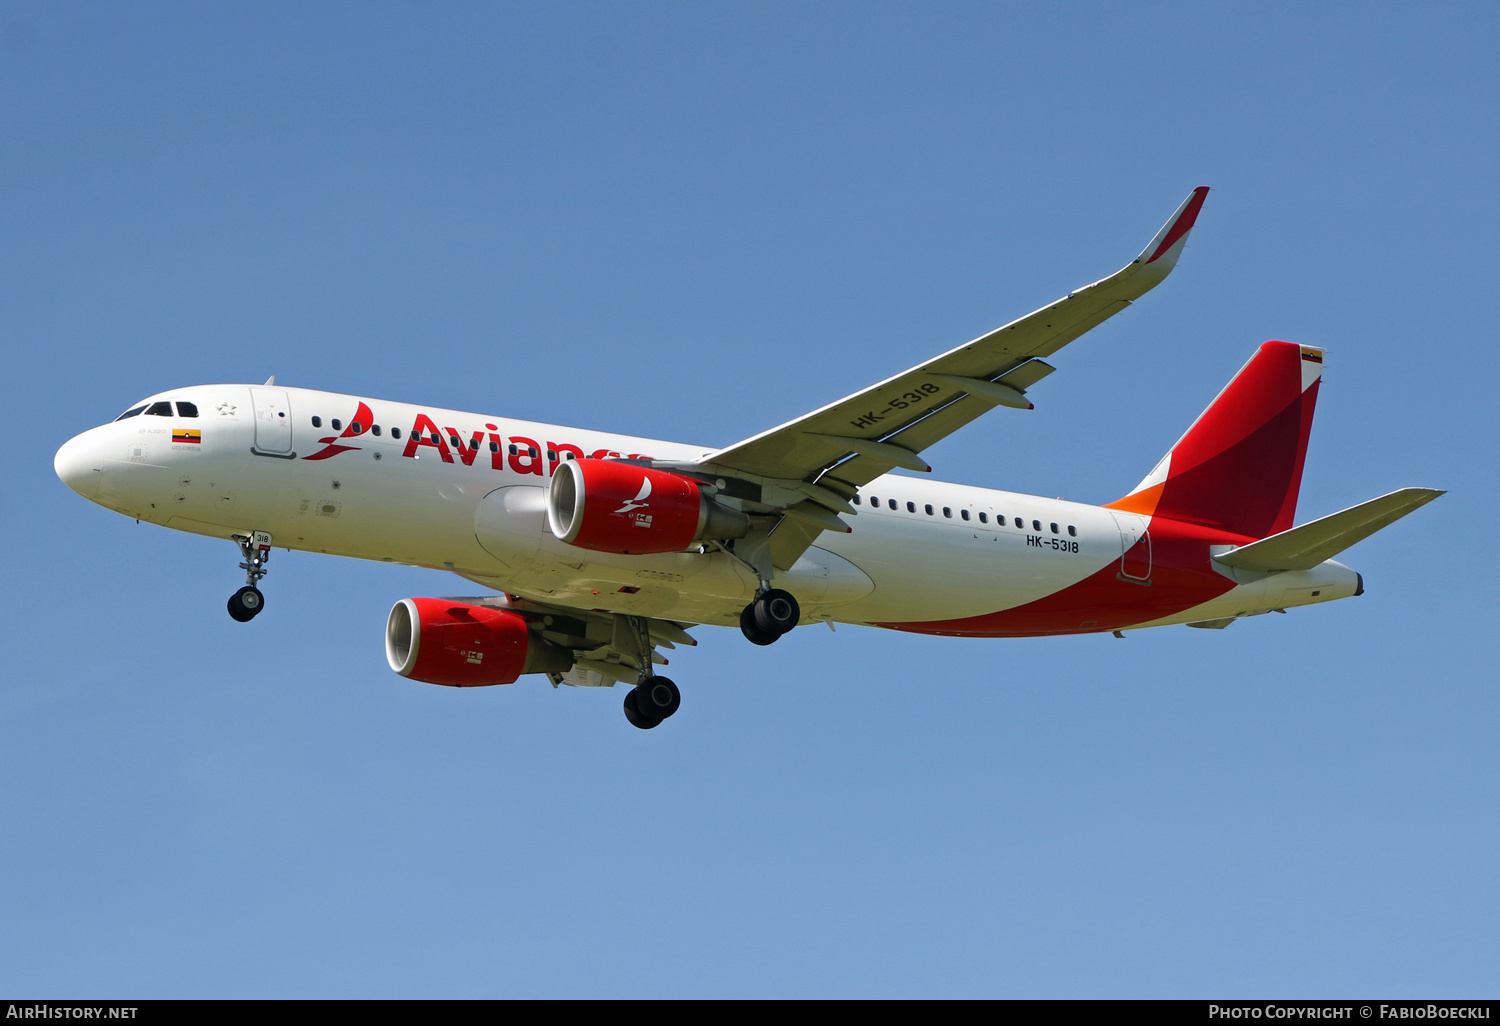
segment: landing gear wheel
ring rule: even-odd
[[[680,706],[680,692],[676,685],[668,677],[654,676],[641,683],[635,690],[637,711],[661,721],[672,716]]]
[[[781,636],[778,634],[765,632],[757,625],[754,613],[754,604],[746,606],[741,613],[740,622],[742,633],[752,643],[759,646],[767,646],[772,644]]]
[[[233,619],[239,622],[247,622],[254,618],[264,607],[264,597],[256,588],[247,585],[241,588],[232,595],[228,602],[228,612]]]
[[[800,618],[800,608],[794,597],[789,593],[780,589],[770,589],[758,597],[752,605],[753,616],[757,626],[765,633],[779,635],[787,633],[796,626]]]
[[[635,727],[645,730],[654,728],[660,724],[661,719],[653,717],[641,711],[637,703],[639,688],[633,688],[626,693],[623,705],[626,718]]]

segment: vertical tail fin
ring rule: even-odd
[[[1255,354],[1156,467],[1131,493],[1108,507],[1202,525],[1253,538],[1262,538],[1292,527],[1322,368],[1323,350],[1280,341],[1268,341]]]

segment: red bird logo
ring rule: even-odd
[[[618,509],[614,511],[614,515],[626,514],[638,508],[643,508],[650,505],[645,501],[653,491],[649,477],[643,479],[643,483],[639,492],[633,500],[628,501]]]
[[[326,437],[318,440],[326,446],[321,450],[305,457],[306,460],[320,460],[327,459],[344,451],[356,451],[361,447],[337,444],[338,440],[355,437],[369,431],[373,420],[373,415],[367,404],[360,402],[353,418],[340,435]]]

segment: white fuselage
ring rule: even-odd
[[[268,531],[276,547],[445,569],[490,588],[562,605],[720,625],[734,625],[759,583],[751,569],[724,551],[616,556],[569,546],[548,531],[543,499],[551,474],[564,458],[599,455],[697,461],[712,449],[305,389],[217,384],[180,389],[144,401],[191,402],[198,417],[140,414],[86,431],[58,451],[57,472],[73,488],[103,506],[150,523],[220,538]],[[1108,568],[1149,529],[1149,519],[1090,505],[888,474],[861,488],[852,534],[825,533],[776,584],[797,595],[806,618],[952,632],[941,624],[1022,607],[1059,594]],[[1357,575],[1331,560],[1311,571],[1226,579],[1224,593],[1167,614],[1145,604],[1131,626],[1202,621],[1354,595]],[[1116,627],[1084,612],[1052,629],[1017,633],[1068,633]],[[347,435],[360,408],[373,422]],[[1129,577],[1150,576],[1150,565],[1123,567]]]

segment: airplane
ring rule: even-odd
[[[627,686],[624,713],[634,727],[651,730],[678,711],[681,691],[655,668],[700,625],[738,627],[749,642],[763,647],[802,624],[853,624],[943,636],[992,638],[1103,633],[1174,624],[1221,630],[1238,619],[1363,594],[1363,577],[1331,557],[1444,493],[1432,488],[1405,488],[1298,526],[1293,522],[1325,350],[1284,341],[1266,341],[1139,485],[1121,499],[1098,506],[893,474],[894,469],[930,473],[922,451],[995,407],[1032,410],[1028,392],[1055,369],[1045,360],[1158,285],[1175,267],[1209,191],[1199,186],[1129,265],[1019,319],[827,406],[720,449],[276,385],[205,385],[162,392],[64,443],[54,458],[59,479],[87,499],[134,519],[237,543],[247,581],[227,602],[231,617],[247,623],[265,608],[261,587],[273,547],[442,569],[489,591],[478,597],[414,597],[396,602],[387,619],[384,644],[391,669],[415,681],[458,687],[504,684],[542,673],[556,686]]]

